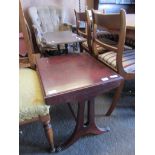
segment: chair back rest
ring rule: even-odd
[[[28,36],[29,44],[29,48],[31,49],[32,53],[31,52],[30,56],[32,59],[32,62],[31,63],[34,63],[32,64],[30,64],[30,59],[28,59],[30,58],[24,55],[23,57],[19,57],[19,64],[20,68],[24,68],[27,67],[25,68],[29,67],[33,67],[33,66],[35,63],[33,58],[31,57],[33,57],[34,51],[33,45],[31,32],[28,24],[25,18],[22,19],[24,19],[24,23],[26,27],[26,30],[28,35],[26,36]],[[25,47],[25,51],[26,49],[25,53],[28,54],[30,54],[28,52],[28,48]],[[25,43],[25,39],[22,35],[23,39],[22,37],[22,41]],[[26,45],[26,44],[23,45],[27,46]]]
[[[122,9],[119,14],[107,14],[99,13],[93,10],[92,9],[93,25],[93,47],[96,44],[98,44],[105,48],[105,49],[114,51],[118,53],[118,55],[121,55],[124,49],[125,38],[126,32],[126,14],[125,10]],[[119,37],[117,44],[113,45],[107,42],[101,41],[97,38],[97,33],[98,29],[102,29],[102,28],[107,31],[111,33],[117,33]]]
[[[33,41],[32,38],[32,34],[30,28],[26,19],[24,18],[25,23],[28,34],[28,36],[29,38],[32,51],[34,51]]]
[[[27,64],[29,67],[34,66],[34,61],[33,52],[31,47],[31,43],[29,37],[28,30],[25,22],[25,18],[21,3],[19,0],[19,16],[21,27],[23,34],[23,35],[25,42],[26,47],[28,55],[28,58],[23,60],[21,59],[19,59],[19,66],[21,63],[21,67],[23,66],[22,64]]]
[[[76,20],[76,22],[77,34],[82,36],[87,39],[88,46],[91,48],[92,44],[91,46],[91,37],[92,39],[91,34],[91,24],[89,10],[85,10],[85,12],[78,12],[75,10],[74,9]]]
[[[40,32],[52,32],[59,31],[59,28],[60,26],[63,22],[63,10],[61,8],[54,6],[40,6],[38,7],[31,7],[28,9],[28,13],[30,17],[32,24],[33,25],[35,25]]]

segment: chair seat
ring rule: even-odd
[[[124,51],[122,61],[123,61],[123,65],[125,72],[130,73],[134,73],[135,71],[135,51],[133,50],[126,50],[128,51]],[[98,55],[98,59],[112,68],[117,71],[116,64],[116,53],[112,51],[108,52],[101,54]]]
[[[45,105],[44,98],[43,100],[43,95],[42,93],[40,84],[39,79],[37,75],[36,71],[35,71],[31,69],[25,68],[21,68],[19,72],[19,121],[22,122],[22,121],[31,119],[35,117],[41,116],[49,114],[49,110],[50,106]]]

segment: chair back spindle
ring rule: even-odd
[[[87,39],[87,43],[88,49],[87,49],[90,54],[92,51],[92,47],[91,38],[92,40],[91,33],[91,24],[89,12],[88,10],[85,10],[85,12],[78,12],[75,10],[74,9],[76,20],[76,24],[77,34]],[[83,22],[83,26],[82,24]]]

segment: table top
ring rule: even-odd
[[[40,77],[44,94],[44,97],[47,104],[51,104],[58,101],[59,100],[64,101],[66,96],[64,95],[70,95],[69,97],[73,99],[74,93],[78,93],[80,92],[83,94],[87,94],[88,92],[93,90],[92,88],[95,87],[106,84],[110,83],[114,85],[115,85],[116,83],[117,87],[122,79],[123,78],[114,72],[114,71],[107,67],[102,63],[98,61],[87,53],[82,53],[78,54],[72,54],[57,56],[45,58],[41,58],[37,60],[37,67],[38,73]],[[55,101],[56,96],[60,96]],[[110,84],[106,86],[110,88]],[[81,90],[85,90],[87,89],[87,92]],[[91,88],[89,91],[87,88]],[[50,100],[47,99],[52,99]],[[48,102],[53,102],[51,103]]]
[[[76,34],[71,32],[72,31],[59,31],[57,32],[47,32],[43,34],[43,38],[45,39],[47,43],[51,45],[66,44],[70,43],[81,42],[86,41],[86,39]]]

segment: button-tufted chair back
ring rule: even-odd
[[[45,32],[50,32],[59,31],[61,26],[63,22],[63,10],[60,8],[53,6],[44,6],[42,7],[30,7],[28,10],[28,12],[32,22],[32,24],[36,26],[38,30],[44,33]]]

